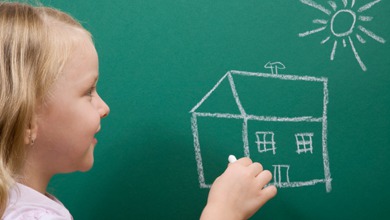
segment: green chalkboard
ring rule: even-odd
[[[46,0],[44,4],[59,8],[77,18],[93,34],[100,61],[99,91],[111,109],[110,115],[102,121],[102,129],[98,137],[99,143],[95,150],[95,165],[89,172],[55,176],[48,189],[59,197],[77,219],[198,219],[206,201],[210,183],[226,168],[228,155],[249,156],[275,174],[272,183],[280,187],[277,196],[263,207],[252,219],[386,219],[390,216],[388,199],[390,195],[390,112],[390,2],[377,0],[196,0],[160,0],[76,1]]]

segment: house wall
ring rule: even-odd
[[[211,184],[225,169],[228,163],[227,159],[230,154],[234,154],[238,157],[243,157],[244,155],[242,139],[242,120],[238,119],[213,118],[211,117],[199,117],[198,115],[197,120],[198,136],[201,153],[202,163],[205,181],[206,184]]]
[[[322,122],[274,122],[252,121],[248,121],[248,137],[250,156],[252,160],[261,162],[265,168],[273,172],[274,168],[272,165],[280,164],[283,165],[290,165],[289,174],[290,182],[297,181],[308,181],[314,179],[324,179],[324,173],[322,151]],[[275,154],[271,151],[260,153],[256,143],[257,139],[255,133],[258,131],[270,131],[274,132],[274,140],[276,149]],[[299,154],[297,152],[297,147],[295,135],[298,133],[313,133],[312,141],[313,151]]]

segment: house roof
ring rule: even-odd
[[[322,118],[326,113],[326,105],[328,101],[327,79],[307,76],[283,75],[263,73],[257,73],[238,71],[228,71],[215,85],[193,108],[190,113],[201,113],[213,115],[227,115],[230,117],[241,117],[245,116],[256,117],[299,118]]]

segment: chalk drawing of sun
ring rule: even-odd
[[[321,25],[321,27],[298,34],[300,38],[303,37],[326,30],[330,30],[330,34],[320,42],[323,44],[334,39],[332,53],[331,51],[330,58],[333,62],[338,45],[342,43],[343,47],[347,47],[348,42],[354,54],[356,59],[363,71],[367,70],[354,45],[355,38],[361,43],[365,45],[366,41],[363,36],[367,36],[383,44],[386,42],[383,38],[377,35],[363,26],[364,23],[372,21],[373,17],[365,14],[368,9],[381,1],[382,0],[375,0],[362,6],[359,8],[354,8],[355,4],[355,0],[351,0],[350,5],[348,0],[340,0],[341,7],[338,7],[335,1],[327,1],[331,9],[329,9],[311,0],[300,0],[300,2],[319,10],[327,15],[328,19],[314,19],[313,23]],[[336,25],[341,23],[345,24],[340,29],[340,24],[336,29]],[[366,35],[361,36],[362,33]]]

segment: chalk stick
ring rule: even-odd
[[[233,163],[237,160],[235,156],[233,155],[229,155],[228,160],[230,163]]]

